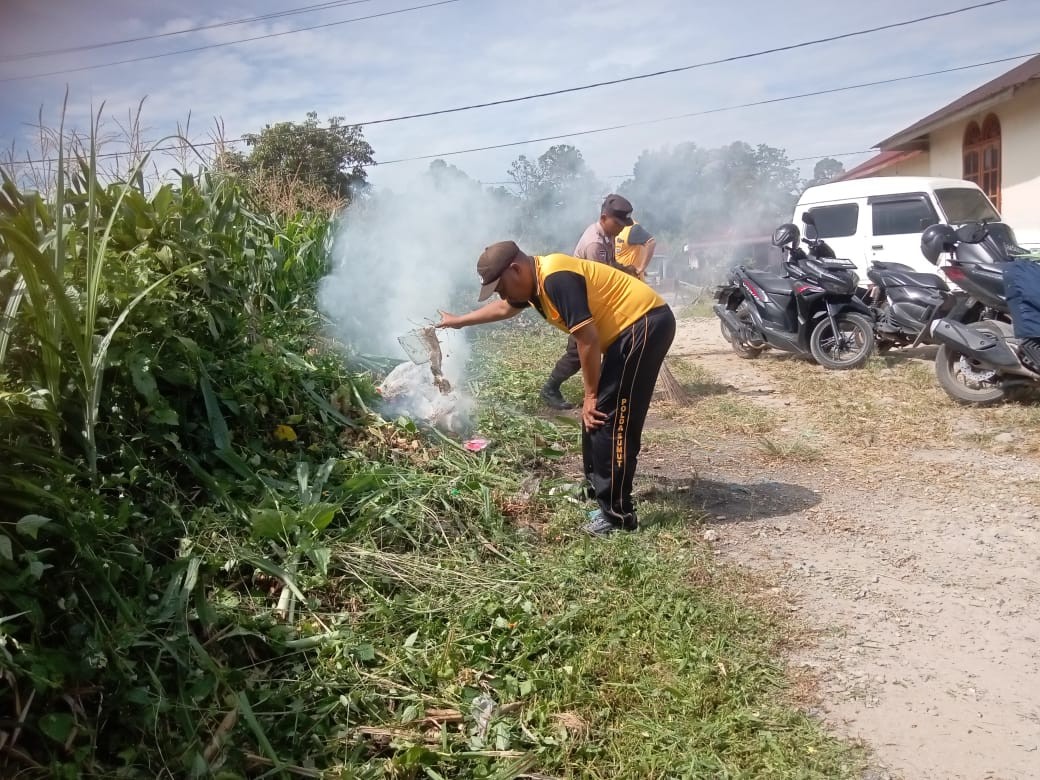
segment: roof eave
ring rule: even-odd
[[[937,112],[938,116],[932,121],[914,125],[878,143],[873,147],[885,151],[928,149],[929,135],[936,130],[963,120],[989,109],[1011,98],[1022,85],[1014,85],[948,115],[942,115],[944,108]]]

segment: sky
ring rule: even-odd
[[[874,0],[871,4],[810,0],[642,0],[638,3],[615,0],[458,0],[344,24],[336,22],[426,5],[437,0],[368,0],[251,23],[103,48],[14,61],[15,55],[163,33],[315,5],[315,0],[234,0],[218,3],[189,0],[1,0],[0,15],[0,148],[32,152],[32,128],[42,111],[45,124],[56,125],[67,86],[70,97],[66,124],[85,129],[91,112],[103,103],[109,122],[124,121],[143,98],[144,137],[160,139],[191,118],[190,137],[208,141],[218,120],[229,139],[279,121],[302,121],[309,110],[355,123],[560,89],[686,65],[854,31],[970,5],[976,0]],[[365,127],[364,134],[381,162],[580,131],[949,68],[1040,51],[1040,0],[1008,0],[995,6],[888,31],[643,80],[494,107]],[[688,141],[709,147],[736,141],[782,147],[808,173],[818,157],[859,151],[840,158],[848,168],[868,158],[872,145],[1022,61],[1018,60],[944,75],[566,139],[443,157],[483,182],[505,182],[510,162],[522,153],[535,158],[553,143],[573,143],[600,177],[615,182],[630,174],[641,152]],[[51,76],[22,77],[329,24],[324,28],[138,62]],[[373,167],[368,179],[379,188],[405,189],[430,163],[426,160]]]

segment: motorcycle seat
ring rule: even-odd
[[[902,272],[913,273],[914,269],[910,266],[905,264],[895,262],[873,261],[872,267],[880,271],[898,271]]]
[[[897,269],[888,267],[882,268],[877,268],[880,264],[875,263],[875,267],[880,272],[879,276],[883,284],[888,287],[903,286],[921,287],[935,289],[948,290],[948,284],[936,274],[916,272],[906,266]],[[897,267],[902,264],[890,264]]]
[[[785,277],[770,272],[762,271],[747,271],[746,273],[749,278],[767,293],[786,294],[791,293],[791,280]]]

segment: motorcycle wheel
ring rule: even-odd
[[[997,371],[975,370],[965,356],[943,343],[938,349],[935,366],[937,380],[945,392],[955,401],[963,405],[987,406],[997,403],[1004,399],[1004,390],[999,384],[999,375]]]
[[[815,360],[823,367],[832,370],[846,370],[858,368],[864,365],[874,352],[875,340],[872,322],[861,314],[847,313],[836,318],[838,333],[834,333],[829,318],[822,319],[817,325],[810,336],[810,349]]]
[[[732,343],[733,339],[733,335],[728,325],[724,321],[720,320],[720,327],[721,333],[723,337],[728,343]]]

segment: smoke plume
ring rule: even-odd
[[[319,287],[319,305],[334,324],[335,336],[363,353],[408,360],[397,338],[439,321],[438,308],[462,313],[474,307],[479,286],[475,260],[486,245],[511,236],[513,211],[492,193],[454,167],[440,163],[421,176],[404,192],[383,191],[355,201],[340,217],[332,245],[332,270]],[[429,365],[400,367],[394,378],[403,408],[394,409],[417,419],[435,422],[447,420],[456,431],[462,422],[453,414],[464,413],[470,404],[462,391],[469,348],[462,331],[438,330],[443,356],[443,372],[453,389],[447,396],[435,387]]]

